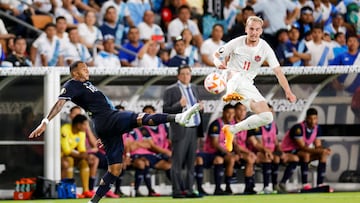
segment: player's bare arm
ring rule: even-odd
[[[59,113],[66,102],[67,101],[63,99],[59,99],[54,105],[50,111],[50,112],[46,118],[47,119],[43,119],[43,120],[39,125],[29,136],[29,138],[32,138],[40,136],[40,135],[45,131],[47,123]]]
[[[287,99],[291,102],[296,102],[296,97],[291,90],[291,89],[287,80],[283,72],[282,71],[281,67],[277,67],[273,69],[273,70],[277,78],[279,83],[283,89],[285,93]]]
[[[214,56],[214,58],[213,62],[215,66],[219,69],[227,69],[227,67],[225,63],[225,62],[220,60],[220,53],[219,53],[216,51],[213,56]]]
[[[301,139],[295,139],[295,141],[297,144],[299,148],[299,150],[310,153],[311,154],[319,154],[323,153],[323,149],[321,148],[311,148],[307,146],[306,146],[305,142]]]

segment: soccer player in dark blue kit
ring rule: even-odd
[[[64,84],[58,100],[52,108],[46,118],[43,119],[39,125],[29,136],[29,138],[39,137],[44,132],[49,121],[59,113],[66,102],[70,100],[90,113],[95,125],[95,129],[98,136],[101,140],[105,149],[108,162],[108,170],[102,178],[96,193],[89,203],[97,203],[106,193],[110,189],[110,185],[117,179],[121,172],[124,147],[121,135],[132,130],[134,128],[144,125],[157,125],[168,122],[176,122],[181,125],[185,125],[191,117],[194,114],[200,110],[200,104],[198,103],[182,113],[176,114],[154,114],[136,113],[128,111],[117,111],[105,95],[89,82],[89,71],[87,65],[81,61],[77,61],[70,65],[71,79]]]

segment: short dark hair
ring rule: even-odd
[[[74,106],[70,109],[70,113],[74,111],[76,109],[80,109],[81,111],[81,107],[79,106]]]
[[[21,40],[25,40],[26,42],[26,38],[20,35],[16,36],[14,40],[14,45],[17,41]]]
[[[66,18],[63,16],[60,16],[56,17],[55,23],[56,22],[58,22],[60,20],[65,20],[66,22]]]
[[[118,105],[117,106],[116,104],[115,109],[120,110],[125,110],[125,107],[120,104]]]
[[[320,24],[315,24],[312,29],[312,31],[316,29],[322,29],[320,30],[324,31],[323,28],[324,27]]]
[[[82,124],[83,123],[88,120],[86,116],[79,114],[80,115],[76,115],[72,121],[72,125]]]
[[[215,23],[212,27],[213,30],[215,27],[219,27],[223,30],[224,30],[224,26],[223,25],[219,23]]]
[[[182,69],[186,69],[186,68],[190,69],[191,72],[191,68],[190,65],[186,64],[182,64],[184,65],[180,65],[177,70],[177,74],[179,75]]]
[[[70,72],[72,72],[77,68],[80,63],[84,63],[85,62],[78,60],[80,61],[76,61],[71,64],[70,63],[69,69],[70,67]]]
[[[189,10],[191,13],[191,9],[188,5],[184,4],[185,5],[180,6],[177,11],[178,11],[178,14],[181,10],[185,9]]]
[[[53,27],[56,28],[56,25],[54,23],[50,22],[48,23],[44,26],[43,30],[47,30],[49,27]]]
[[[248,5],[249,6],[247,6],[242,9],[242,13],[244,13],[246,11],[250,11],[254,12],[254,11],[253,7],[252,7]]]
[[[318,113],[316,109],[314,108],[309,108],[306,113],[307,118],[309,116],[315,115],[318,115]]]
[[[154,106],[150,105],[145,105],[142,110],[143,112],[147,109],[150,109],[154,111],[155,113],[156,111],[156,110]]]
[[[235,106],[234,106],[230,104],[227,104],[223,106],[223,112],[224,112],[230,109],[235,109]]]
[[[234,108],[239,108],[237,107],[242,106],[244,105],[240,102],[237,102],[234,106]]]

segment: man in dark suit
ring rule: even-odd
[[[191,198],[202,197],[193,192],[194,174],[194,165],[196,156],[197,142],[197,138],[202,135],[201,115],[198,113],[193,115],[185,126],[170,124],[170,137],[172,145],[172,164],[171,173],[173,198]],[[191,67],[187,65],[183,65],[178,68],[178,76],[177,74],[178,81],[170,86],[165,91],[164,96],[163,113],[180,113],[191,107],[193,103],[197,103],[199,100],[199,95],[196,86],[190,83],[191,79]],[[182,168],[186,169],[186,177],[182,177]]]

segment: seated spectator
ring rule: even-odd
[[[140,22],[138,26],[137,26],[139,30],[140,34],[140,39],[144,41],[145,42],[152,39],[162,43],[162,48],[164,48],[164,34],[161,28],[161,27],[154,23],[154,19],[155,20],[153,11],[149,10],[144,12],[143,22]]]
[[[122,45],[122,50],[120,50],[119,55],[120,61],[122,66],[126,67],[130,67],[133,66],[132,63],[136,58],[137,54],[143,46],[144,45],[141,40],[140,42],[139,35],[139,31],[137,27],[130,27],[129,31],[127,36],[128,42]]]
[[[339,32],[334,35],[334,40],[331,41],[332,47],[333,45],[334,58],[335,58],[339,55],[347,51],[348,50],[348,46],[347,46],[345,34],[341,32]]]
[[[309,65],[312,66],[324,66],[328,65],[329,60],[333,60],[334,56],[331,44],[323,40],[323,36],[324,34],[322,26],[318,25],[315,25],[311,31],[312,35],[312,40],[311,40],[305,43],[308,49],[308,52],[311,56],[311,60],[309,61]]]
[[[123,29],[124,34],[127,33],[128,27],[134,26],[134,23],[130,14],[129,7],[128,9],[127,3],[122,0],[109,0],[102,5],[99,18],[98,19],[98,24],[103,24],[104,20],[103,18],[106,11],[109,7],[114,7],[116,10],[117,16],[117,20],[116,20],[119,27],[120,25],[121,29]]]
[[[179,7],[178,12],[178,16],[176,19],[172,20],[168,26],[168,36],[167,38],[169,43],[173,42],[176,38],[176,37],[181,35],[181,32],[185,29],[189,29],[191,32],[194,39],[194,41],[195,45],[199,48],[201,48],[202,42],[203,41],[202,36],[196,23],[190,19],[191,12],[190,8],[186,5],[183,5]]]
[[[323,8],[324,6],[321,1],[323,0],[313,0],[314,6],[313,10],[313,14],[314,24],[321,24],[323,23],[323,19],[322,12],[324,8]]]
[[[31,60],[35,67],[36,66],[63,66],[64,64],[64,57],[63,59],[64,51],[64,46],[60,41],[56,35],[56,25],[52,23],[48,23],[44,28],[46,36],[44,37],[40,35],[33,43],[30,52]]]
[[[278,30],[287,28],[287,25],[290,25],[294,23],[299,14],[300,10],[292,1],[288,0],[274,0],[270,1],[257,1],[253,6],[255,13],[262,13],[265,21],[269,21],[269,26],[264,28],[264,39],[269,43],[271,47],[276,47],[276,42],[275,35]]]
[[[190,63],[190,59],[189,57],[185,55],[185,43],[184,39],[180,36],[175,40],[174,45],[174,47],[176,54],[174,57],[170,58],[169,63],[168,62],[169,67],[178,67],[182,65],[187,65]],[[194,60],[194,64],[199,66],[198,62]]]
[[[160,49],[158,54],[164,66],[166,67],[170,66],[168,64],[170,59],[170,55],[169,50],[164,49]]]
[[[96,21],[96,16],[94,12],[90,11],[89,11],[85,13],[84,19],[84,23],[79,23],[78,28],[81,43],[85,45],[88,49],[93,49],[95,45],[98,48],[103,49],[103,47],[98,44],[96,44],[96,42],[102,40],[103,38],[102,34],[99,28],[95,25]]]
[[[9,13],[16,18],[25,22],[31,24],[31,21],[30,16],[35,13],[33,8],[28,6],[32,3],[30,0],[24,0],[24,3],[20,1],[8,0],[1,0],[0,3],[0,9]],[[14,24],[15,28],[15,34],[18,35],[23,35],[26,31],[25,27],[20,24]]]
[[[355,65],[360,64],[360,54],[359,41],[356,35],[350,35],[347,39],[347,41],[348,51],[338,55],[335,59],[330,62],[330,65]],[[335,79],[332,84],[334,88],[337,92],[337,95],[347,95],[355,93],[356,89],[360,88],[360,74],[356,73],[351,73],[353,74],[344,74]]]
[[[317,169],[317,186],[322,186],[324,183],[324,179],[325,175],[327,158],[331,153],[331,149],[324,147],[320,139],[322,135],[321,130],[318,124],[318,115],[317,110],[313,108],[309,108],[306,113],[306,117],[304,121],[293,126],[291,128],[286,134],[281,144],[281,150],[287,153],[291,153],[296,155],[300,157],[301,175],[303,189],[311,189],[312,186],[308,183],[309,165],[310,161],[318,160],[319,162]],[[313,143],[314,147],[309,146]]]
[[[300,35],[298,40],[302,40],[304,37],[306,32],[311,31],[311,30],[313,26],[313,10],[311,7],[307,6],[303,7],[302,7],[300,11],[300,17],[293,25],[295,28],[296,26],[298,30]]]
[[[157,56],[158,51],[159,49],[159,45],[156,41],[150,40],[148,40],[145,44],[140,50],[137,56],[137,58],[134,62],[133,65],[137,67],[148,68],[157,68],[164,67],[164,65],[161,60],[161,58]]]
[[[117,23],[117,11],[114,6],[109,6],[106,10],[106,11],[104,15],[104,21],[102,25],[99,28],[103,36],[107,35],[111,35],[114,37],[116,46],[120,46],[122,43],[124,30],[122,25]]]
[[[254,9],[250,6],[246,6],[240,11],[242,12],[238,14],[236,20],[236,22],[231,28],[225,36],[224,39],[226,41],[230,41],[230,40],[245,34],[245,27],[247,19],[250,16],[254,16],[255,14]]]
[[[134,26],[138,26],[139,23],[142,22],[145,11],[150,10],[151,10],[150,0],[128,0],[127,3],[130,14],[134,24]]]
[[[29,58],[26,53],[26,46],[27,48],[26,40],[25,38],[21,36],[17,36],[14,41],[14,52],[9,55],[2,63],[2,66],[11,67],[28,67],[32,66],[32,64]],[[6,65],[5,63],[6,61]]]
[[[84,20],[81,14],[77,8],[74,4],[72,0],[62,0],[62,5],[61,7],[59,6],[55,8],[55,17],[64,16],[69,27],[73,27],[80,23],[82,23]]]
[[[323,26],[327,26],[327,25],[331,24],[332,20],[332,16],[334,16],[337,12],[336,8],[332,3],[330,0],[321,0],[323,6],[322,7],[322,24]]]
[[[95,58],[94,62],[95,66],[102,67],[121,67],[121,65],[119,59],[115,53],[114,55],[115,49],[115,44],[114,37],[111,35],[105,35],[103,40],[103,44],[104,50],[100,51]]]
[[[276,56],[279,61],[279,62],[282,67],[285,63],[286,59],[285,55],[286,47],[287,42],[288,44],[289,39],[288,30],[286,29],[281,29],[277,31],[276,36],[277,40],[277,44],[278,44],[275,50],[275,52]]]
[[[215,180],[215,188],[214,195],[232,195],[232,190],[230,185],[232,178],[236,156],[232,152],[228,152],[225,147],[225,136],[221,129],[226,124],[230,124],[234,117],[234,107],[230,104],[228,104],[223,106],[223,112],[221,117],[211,122],[208,129],[208,134],[205,141],[204,147],[204,151],[199,153],[197,157],[195,168],[197,188],[200,194],[206,194],[202,186],[203,176],[203,168],[213,168],[214,176]],[[225,181],[226,187],[225,191],[221,189],[221,184],[224,173],[225,175]],[[224,166],[225,168],[225,173],[223,171]]]
[[[181,35],[180,35],[183,39],[185,43],[185,56],[189,57],[189,64],[187,65],[193,66],[195,62],[195,61],[199,61],[198,47],[197,49],[197,47],[193,45],[193,36],[190,30],[188,29],[184,29],[181,33]],[[174,48],[171,50],[170,57],[174,57],[176,54],[176,52]]]
[[[69,42],[69,39],[67,31],[66,33],[67,27],[67,23],[65,17],[61,16],[58,16],[56,19],[56,35],[60,41],[62,45],[64,45]]]
[[[219,24],[215,24],[213,27],[211,35],[211,38],[208,39],[203,42],[201,49],[201,55],[202,63],[207,66],[215,66],[213,62],[213,53],[226,43],[225,42],[221,40],[223,36],[224,33],[223,26]]]
[[[70,28],[68,31],[70,42],[65,45],[66,52],[64,54],[64,59],[67,65],[69,65],[76,61],[80,60],[87,64],[88,66],[92,66],[94,65],[93,60],[86,46],[80,43],[80,38],[79,33],[77,28]]]
[[[51,13],[53,8],[55,5],[53,0],[33,0],[33,4],[32,5],[34,8],[36,13],[43,14]]]
[[[289,39],[286,44],[285,56],[286,58],[284,66],[303,66],[307,65],[309,60],[311,59],[311,56],[308,52],[307,54],[308,50],[306,44],[304,40],[299,39],[300,33],[297,27],[292,26],[288,33]]]
[[[324,27],[324,31],[327,31],[330,35],[331,39],[334,39],[335,35],[335,34],[340,32],[345,34],[346,36],[347,31],[346,27],[344,25],[344,20],[343,16],[339,14],[335,14],[332,18],[332,22],[327,25]]]
[[[85,140],[85,132],[88,125],[88,121],[86,117],[82,115],[77,115],[73,119],[71,124],[64,124],[61,128],[61,175],[61,179],[68,178],[73,178],[74,166],[75,164],[79,167],[82,186],[83,188],[83,192],[81,196],[86,198],[90,198],[95,194],[89,190],[89,167],[87,159],[88,155],[86,151]]]
[[[224,30],[226,34],[231,28],[232,28],[235,23],[236,15],[237,17],[238,10],[231,5],[233,1],[234,0],[226,0],[224,1],[223,14],[223,19],[225,22],[226,27],[224,27]]]

